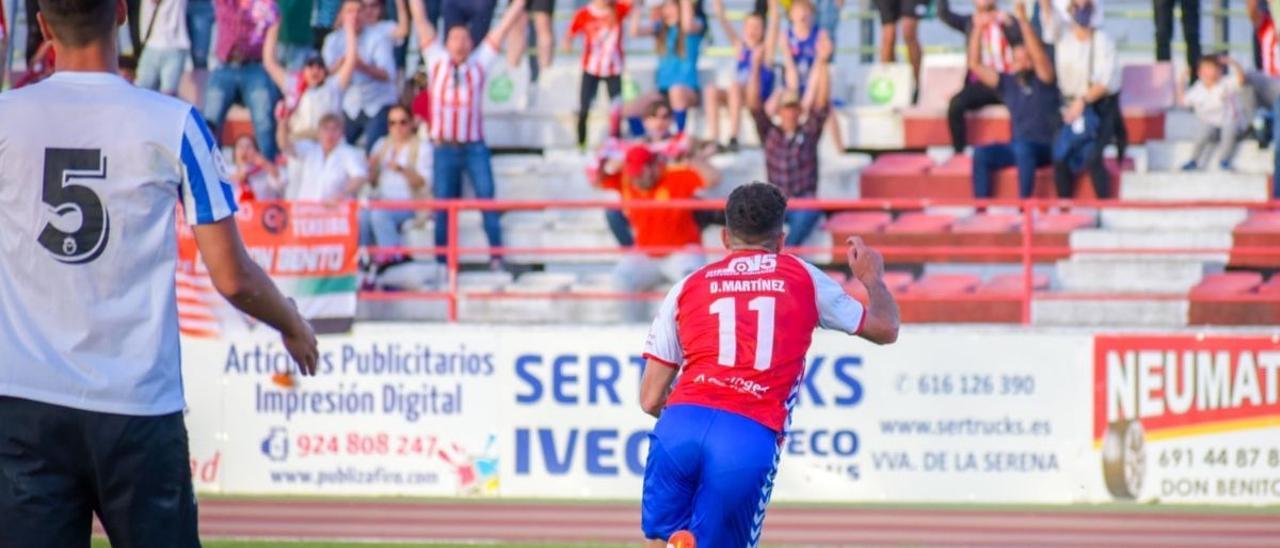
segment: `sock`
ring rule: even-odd
[[[673,112],[677,133],[683,133],[685,130],[688,110],[674,110]]]

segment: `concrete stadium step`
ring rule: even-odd
[[[1101,226],[1108,229],[1125,230],[1162,230],[1166,231],[1193,230],[1222,230],[1229,231],[1249,216],[1247,210],[1236,208],[1161,209],[1109,208],[1101,212]]]
[[[1212,250],[1222,250],[1221,253],[1208,254],[1202,253],[1180,253],[1160,254],[1161,258],[1222,262],[1226,263],[1233,240],[1231,231],[1216,230],[1194,231],[1139,231],[1104,229],[1082,229],[1074,231],[1070,234],[1070,244],[1073,249],[1170,249],[1178,248]],[[1116,257],[1119,255],[1073,251],[1075,257]]]
[[[1264,201],[1270,198],[1270,190],[1266,175],[1256,174],[1217,172],[1168,172],[1126,173],[1120,198],[1127,200],[1170,201],[1212,200],[1223,201]]]
[[[1106,293],[1186,293],[1207,274],[1217,273],[1223,271],[1224,263],[1159,257],[1096,257],[1074,257],[1057,263],[1058,276],[1063,288],[1068,291]]]
[[[1186,326],[1190,305],[1187,299],[1162,300],[1119,300],[1097,299],[1075,300],[1039,299],[1032,302],[1032,324],[1040,326],[1065,326],[1181,327]]]
[[[1175,140],[1155,141],[1147,143],[1148,157],[1148,169],[1152,171],[1176,171],[1193,157],[1195,142],[1195,136],[1187,140]],[[1241,142],[1233,161],[1233,168],[1237,173],[1258,174],[1269,173],[1274,167],[1274,151],[1270,148],[1260,148],[1256,140],[1248,139]],[[1211,166],[1207,166],[1207,171],[1216,171],[1218,158],[1214,155]]]

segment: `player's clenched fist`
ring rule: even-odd
[[[883,258],[880,253],[865,244],[861,238],[856,236],[852,236],[847,239],[848,249],[848,263],[855,277],[862,281],[882,279],[884,272]]]

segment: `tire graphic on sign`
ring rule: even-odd
[[[1146,471],[1145,432],[1140,422],[1135,420],[1113,422],[1108,425],[1103,437],[1102,456],[1103,473],[1106,486],[1111,495],[1117,499],[1132,500],[1137,499],[1141,492]]]

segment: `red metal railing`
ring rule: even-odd
[[[1171,201],[1167,202],[1099,200],[960,200],[893,199],[829,200],[795,199],[788,203],[791,210],[856,211],[916,211],[928,208],[947,207],[1013,208],[1021,215],[1021,244],[1015,248],[1007,246],[878,246],[887,263],[893,265],[895,257],[943,254],[953,257],[1007,257],[1022,264],[1021,318],[1024,325],[1030,323],[1032,300],[1072,300],[1087,299],[1138,300],[1184,299],[1186,295],[1140,294],[1096,294],[1036,292],[1034,288],[1034,264],[1039,257],[1068,256],[1072,254],[1163,255],[1218,255],[1280,258],[1280,246],[1246,246],[1221,249],[1193,248],[1086,248],[1056,245],[1037,245],[1034,240],[1036,215],[1061,208],[1152,210],[1185,209],[1235,209],[1280,211],[1280,201],[1262,202],[1230,201]],[[447,245],[443,250],[433,247],[368,247],[370,253],[418,255],[444,255],[448,278],[447,291],[364,291],[359,298],[370,300],[444,300],[448,302],[448,319],[457,322],[459,299],[494,300],[505,299],[646,300],[661,299],[662,293],[566,292],[548,293],[460,292],[457,280],[463,255],[486,254],[497,256],[537,254],[549,256],[566,255],[620,255],[632,252],[668,252],[690,249],[686,247],[665,247],[629,248],[615,247],[463,248],[459,241],[459,213],[463,211],[536,211],[548,209],[618,209],[623,205],[617,201],[595,200],[559,201],[468,200],[373,201],[366,205],[372,209],[448,212]],[[724,200],[673,200],[669,201],[627,201],[626,209],[718,210],[724,208]],[[835,242],[833,247],[809,247],[787,248],[788,253],[807,254],[830,252],[833,257],[844,257],[844,242]],[[1002,297],[989,295],[953,295],[947,300],[994,300]],[[1224,301],[1262,301],[1267,296],[1223,296]],[[899,301],[936,300],[932,296],[898,295]],[[726,253],[725,249],[702,249],[710,255]]]

